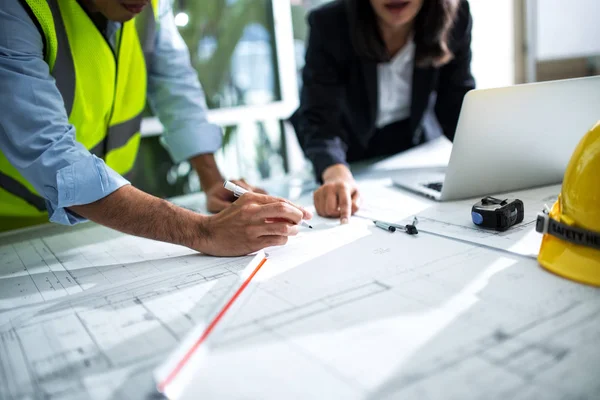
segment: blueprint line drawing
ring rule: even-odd
[[[339,293],[331,294],[323,298],[314,300],[308,303],[297,306],[292,306],[276,313],[258,318],[249,326],[248,323],[229,327],[222,339],[218,340],[219,345],[225,345],[229,342],[234,342],[241,339],[247,339],[254,334],[257,335],[265,329],[271,330],[285,325],[292,322],[312,317],[320,313],[325,313],[343,305],[364,299],[390,289],[388,286],[374,280],[373,282],[344,290]]]
[[[348,225],[316,219],[313,231],[302,231],[284,247],[267,249],[268,259],[242,297],[228,311],[213,332],[207,353],[194,378],[179,398],[259,399],[306,398],[349,399],[539,399],[595,399],[600,390],[596,372],[600,369],[600,289],[565,280],[542,269],[534,259],[505,251],[432,235],[390,234],[374,226],[371,221],[354,217]],[[111,261],[91,241],[94,229],[79,231],[78,253],[59,248],[63,232],[39,244],[34,236],[2,244],[3,254],[15,254],[15,248],[49,246],[57,260],[74,277],[95,276],[81,292],[29,302],[0,311],[0,398],[9,400],[34,399],[147,399],[156,394],[152,371],[171,354],[188,332],[209,320],[234,293],[251,258],[212,258],[186,253],[180,248],[164,248],[160,254],[154,252],[155,243],[136,238],[122,244],[118,235],[100,230],[99,235],[114,251]],[[32,281],[30,274],[16,268],[17,274],[1,275],[0,285],[7,288],[23,277]],[[101,254],[106,260],[85,264],[88,252]],[[35,268],[40,256],[26,260],[28,270]],[[67,263],[69,255],[80,260],[85,267]],[[11,297],[0,294],[4,302],[20,302]],[[132,254],[118,254],[124,247],[132,247]],[[52,253],[41,252],[47,264]],[[111,281],[100,280],[105,273]]]
[[[600,301],[598,289],[573,283],[546,272],[530,259],[517,255],[428,236],[424,250],[435,245],[436,251],[414,264],[400,247],[391,247],[396,240],[420,249],[417,241],[407,235],[391,235],[381,231],[261,283],[253,296],[229,318],[195,385],[184,398],[196,398],[200,395],[233,398],[253,397],[274,399],[293,392],[297,398],[393,399],[398,398],[418,399],[511,398],[592,398],[600,389],[592,373],[581,373],[574,385],[563,381],[577,370],[591,371],[600,366],[600,351],[593,344],[600,332]],[[221,391],[228,379],[221,374],[226,369],[244,383],[240,389],[229,387],[226,395]],[[373,254],[379,254],[387,263],[375,260],[363,269],[355,266]],[[351,267],[342,261],[350,259],[357,261]],[[337,275],[345,268],[346,276]]]
[[[79,294],[44,303],[22,308],[9,313],[0,314],[0,397],[4,399],[20,399],[28,396],[50,398],[97,398],[94,393],[103,387],[88,387],[86,381],[91,376],[134,369],[157,356],[165,357],[191,328],[209,318],[238,283],[238,274],[246,267],[250,257],[215,259],[213,265],[193,266],[90,290]]]
[[[80,227],[51,227],[33,235],[19,235],[0,240],[0,311],[16,307],[48,301],[83,292],[94,287],[151,275],[191,265],[215,263],[214,257],[203,256],[188,248],[129,236],[97,225],[85,224]],[[53,233],[43,236],[46,231]]]

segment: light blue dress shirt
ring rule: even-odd
[[[75,140],[75,129],[68,121],[62,98],[43,56],[43,40],[37,28],[18,0],[0,0],[0,148],[7,158],[46,200],[50,221],[63,224],[74,224],[86,220],[66,209],[71,206],[91,203],[108,195],[129,182],[114,171]],[[221,147],[222,133],[220,127],[207,122],[205,98],[195,71],[191,66],[188,49],[177,30],[169,1],[162,0],[159,12],[153,59],[148,74],[148,101],[165,128],[162,142],[176,163],[200,154],[212,153]],[[121,24],[110,21],[107,27],[107,38],[112,45]]]

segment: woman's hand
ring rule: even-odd
[[[336,164],[326,169],[323,173],[323,184],[319,189],[314,192],[314,202],[317,213],[321,216],[326,217],[335,217],[340,218],[340,222],[344,224],[348,222],[350,215],[354,214],[359,209],[360,199],[360,194],[356,183],[348,167],[342,164]]]

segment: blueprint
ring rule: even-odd
[[[285,246],[266,249],[267,261],[216,328],[190,383],[183,387],[178,398],[259,399],[479,399],[595,399],[600,392],[597,372],[600,368],[600,290],[565,280],[542,269],[533,258],[424,232],[414,236],[383,231],[366,218],[353,217],[348,225],[315,217],[312,230],[304,229]],[[152,372],[170,356],[188,334],[211,319],[233,295],[252,257],[220,258],[202,256],[184,248],[128,236],[91,224],[70,230],[50,228],[41,235],[25,234],[1,238],[0,301],[0,399],[158,399]],[[393,217],[401,219],[416,213],[428,213],[427,204],[415,202]],[[531,196],[543,202],[546,191]]]
[[[145,364],[153,366],[169,353],[182,337],[192,328],[207,319],[238,283],[238,273],[244,269],[252,257],[224,258],[209,257],[183,247],[126,235],[104,227],[89,223],[71,227],[53,226],[0,237],[0,399],[43,398],[106,398],[103,391],[118,391],[121,376],[125,378]]]
[[[540,268],[534,260],[433,236],[414,237],[366,227],[371,232],[355,241],[262,282],[254,295],[227,317],[209,355],[196,374],[197,378],[182,398],[252,398],[401,399],[530,398],[571,399],[596,398],[600,387],[596,372],[600,365],[600,349],[595,344],[600,334],[600,290],[560,279]],[[279,269],[277,257],[273,257],[265,267]],[[231,385],[232,375],[238,384]]]
[[[139,398],[121,387],[124,382],[138,382],[131,379],[139,369],[151,368],[171,351],[190,329],[209,318],[237,285],[239,272],[245,268],[250,258],[221,259],[211,265],[190,265],[167,272],[114,284],[102,285],[84,292],[5,312],[0,314],[0,399],[42,398],[47,399],[114,398]],[[144,376],[147,393],[152,387],[150,377]]]
[[[36,231],[32,234],[27,232],[14,235],[3,235],[0,239],[0,310],[47,301],[82,292],[100,285],[115,283],[134,278],[162,272],[186,265],[210,264],[217,261],[213,258],[200,255],[190,249],[165,243],[142,239],[117,232],[107,228],[90,223],[71,227],[52,225]]]
[[[43,398],[130,398],[135,386],[122,386],[123,382],[140,384],[137,375],[149,393],[154,391],[150,371],[168,355],[188,332],[214,315],[239,284],[239,276],[252,257],[224,258],[208,257],[182,247],[129,236],[91,223],[71,228],[51,226],[38,232],[2,236],[0,251],[0,399]],[[341,228],[338,236],[326,246],[330,226],[337,226],[336,222],[321,220],[312,231],[313,252],[301,251],[307,238],[305,229],[288,247],[272,248],[273,255],[280,254],[295,259],[298,264],[352,241],[355,236],[369,234],[366,229]],[[272,269],[263,276],[277,275],[277,271]]]

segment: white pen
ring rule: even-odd
[[[248,192],[249,191],[227,180],[225,180],[223,185],[225,189],[232,191],[234,194],[234,196],[239,197]],[[300,225],[307,227],[311,229],[314,228],[302,219],[299,224]]]

